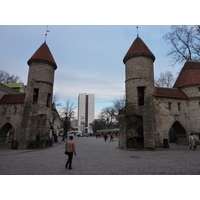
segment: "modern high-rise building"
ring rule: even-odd
[[[86,133],[91,133],[92,131],[92,129],[90,125],[93,122],[95,113],[94,112],[94,94],[92,94],[80,93],[78,99],[78,122],[79,132]]]

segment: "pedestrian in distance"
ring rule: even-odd
[[[111,141],[114,142],[113,138],[113,134],[111,134],[110,137],[110,143]]]
[[[67,140],[65,148],[68,156],[68,159],[65,166],[67,170],[68,166],[69,164],[69,169],[72,169],[72,165],[73,153],[76,157],[76,151],[75,144],[73,140],[73,136],[71,136],[70,135],[69,140]]]
[[[193,134],[191,133],[189,137],[190,150],[196,151],[195,150],[196,146]]]
[[[108,137],[106,133],[104,136],[105,143],[107,141],[107,137]]]

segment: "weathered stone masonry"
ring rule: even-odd
[[[51,145],[52,139],[50,136],[50,124],[52,112],[52,100],[54,80],[54,73],[57,68],[55,61],[45,41],[33,55],[28,61],[29,69],[28,80],[25,94],[13,94],[11,91],[11,94],[5,94],[0,100],[1,119],[0,122],[0,143],[4,143],[6,139],[6,135],[12,126],[14,132],[14,136],[13,140],[14,144],[14,148],[22,149],[33,148],[38,148],[47,146]]]
[[[120,141],[120,148],[148,148],[153,149],[157,147],[163,147],[163,139],[181,144],[185,144],[189,143],[187,139],[190,133],[193,133],[197,141],[199,140],[200,132],[200,62],[192,61],[187,61],[184,66],[173,88],[160,88],[154,86],[154,73],[153,64],[155,57],[143,41],[138,36],[131,46],[124,58],[126,79],[125,83],[126,89],[126,107],[121,114]]]

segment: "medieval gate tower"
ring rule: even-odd
[[[57,68],[55,61],[45,41],[28,61],[29,69],[28,79],[26,91],[26,98],[21,127],[23,128],[19,137],[19,149],[24,149],[38,147],[42,147],[46,146],[49,140],[50,132],[50,124],[53,89],[54,79],[54,73]]]
[[[155,57],[145,44],[140,37],[137,37],[129,49],[123,60],[125,66],[126,82],[125,80],[126,96],[126,131],[125,139],[127,148],[132,147],[138,146],[146,148],[155,148],[154,129],[153,102],[154,82],[154,73],[153,64]]]

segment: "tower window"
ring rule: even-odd
[[[144,104],[145,88],[146,87],[137,87],[138,99],[138,106],[143,106]]]
[[[3,114],[3,116],[6,112],[6,107],[4,107]]]
[[[18,113],[17,112],[17,107],[14,107],[14,114]]]
[[[33,97],[33,104],[36,104],[38,101],[39,89],[34,88]]]
[[[178,111],[182,110],[181,109],[181,103],[178,103]]]
[[[46,106],[49,107],[50,107],[51,98],[51,94],[49,92],[47,95],[47,101]]]
[[[168,105],[168,109],[171,110],[171,104],[173,103],[169,102]]]

